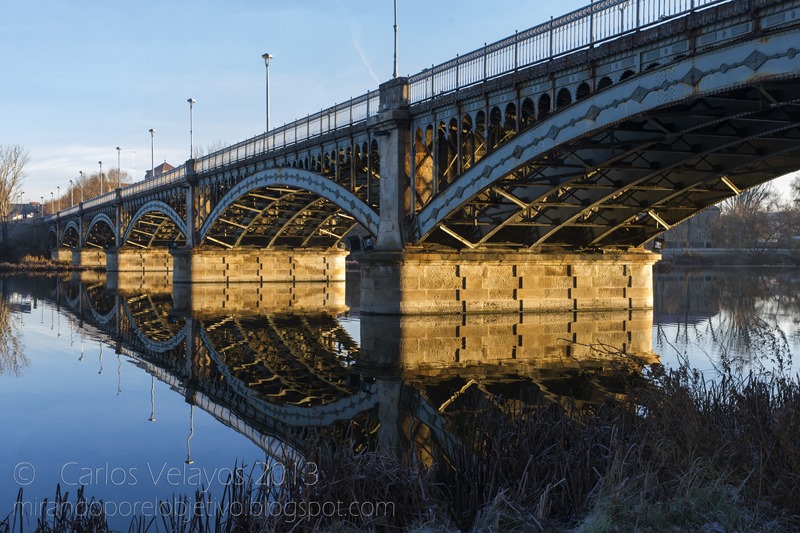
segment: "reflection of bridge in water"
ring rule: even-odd
[[[651,357],[652,313],[645,311],[537,315],[485,315],[449,317],[360,317],[361,347],[337,318],[348,310],[340,284],[269,287],[276,299],[244,313],[233,306],[212,308],[227,297],[228,286],[209,285],[207,301],[191,312],[174,309],[169,281],[139,278],[117,279],[108,285],[137,287],[133,290],[108,290],[103,274],[83,274],[61,282],[54,288],[53,297],[83,322],[97,329],[118,351],[196,405],[278,457],[288,449],[302,451],[307,433],[319,427],[355,441],[357,447],[411,445],[420,438],[419,425],[429,428],[431,437],[445,443],[449,412],[467,395],[514,395],[533,387],[551,402],[581,406],[604,401],[608,394],[625,393],[615,379],[622,365],[631,364],[638,368]],[[304,307],[305,298],[314,302],[314,307]]]

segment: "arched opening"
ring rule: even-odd
[[[472,119],[469,114],[465,114],[462,118],[461,125],[461,143],[462,165],[462,171],[468,169],[474,164],[475,152],[475,137],[472,128]]]
[[[538,102],[538,112],[537,119],[541,120],[550,114],[551,110],[551,98],[549,94],[545,93],[540,96]]]
[[[424,134],[420,128],[415,129],[414,138],[415,176],[415,194],[416,196],[415,207],[416,212],[429,202],[433,194],[433,161],[431,152],[432,148],[432,129],[429,125]]]
[[[603,76],[599,81],[597,85],[597,90],[599,91],[611,86],[613,82],[611,78],[607,76]]]
[[[475,163],[485,156],[487,151],[486,146],[486,117],[484,111],[480,111],[476,114],[475,129],[475,133],[474,137],[475,141]]]
[[[503,142],[508,139],[512,137],[516,134],[517,130],[517,119],[516,106],[514,103],[510,103],[506,106],[505,113],[505,120],[503,125],[504,135]]]
[[[576,101],[579,101],[591,95],[591,89],[588,83],[584,82],[577,87],[576,93]]]
[[[620,78],[620,81],[627,79],[633,76],[635,73],[634,71],[629,69],[629,70],[624,71]]]
[[[520,129],[522,130],[526,128],[532,124],[535,120],[535,109],[534,102],[529,98],[524,98],[522,105],[520,123]]]
[[[502,120],[501,112],[499,108],[493,107],[490,112],[489,137],[489,148],[493,150],[499,145],[502,138],[502,130],[501,126]]]
[[[556,99],[556,108],[559,109],[568,105],[572,104],[572,96],[570,92],[567,88],[563,88],[558,91]]]

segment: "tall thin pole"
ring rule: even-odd
[[[190,159],[192,160],[194,159],[193,148],[193,104],[196,103],[196,99],[190,98],[186,101],[189,103],[190,117]]]
[[[155,178],[154,173],[154,137],[155,129],[151,128],[149,131],[151,135],[151,179]]]
[[[100,169],[100,195],[104,194],[103,193],[103,176],[102,165],[102,161],[100,161],[98,162]]]
[[[121,148],[118,146],[116,149],[118,153],[118,173],[117,188],[121,188]]]
[[[269,132],[270,120],[270,105],[269,90],[270,86],[269,69],[270,61],[274,56],[268,53],[263,53],[262,58],[264,59],[266,70],[266,92],[265,96],[266,100],[266,127],[265,132]]]
[[[81,203],[85,202],[84,201],[83,183],[84,181],[83,171],[79,171],[80,177],[79,183],[80,187],[81,199]]]
[[[45,214],[45,209],[44,198],[43,196],[40,196],[41,204],[41,214],[43,218]]]
[[[393,78],[398,78],[398,62],[397,58],[398,46],[398,36],[397,13],[397,0],[394,0],[394,61]]]
[[[61,212],[60,211],[60,186],[57,186],[57,198],[58,206],[57,211]]]
[[[69,180],[70,186],[70,193],[71,207],[74,207],[74,193],[73,180]]]

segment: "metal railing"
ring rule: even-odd
[[[416,103],[458,90],[584,49],[710,6],[731,2],[733,0],[602,0],[471,52],[416,74],[409,78],[409,96],[411,104]],[[365,121],[379,112],[379,91],[375,90],[363,95],[197,159],[195,163],[195,172],[209,171],[301,142]],[[181,181],[185,175],[184,165],[154,178],[129,185],[121,190],[122,199]],[[83,203],[84,210],[115,199],[115,190]],[[61,212],[61,216],[72,214],[78,207]],[[56,216],[48,215],[46,220]]]
[[[410,103],[417,103],[452,92],[501,76],[618,38],[624,35],[663,23],[667,20],[718,4],[726,3],[733,0],[603,0],[508,37],[409,77]]]

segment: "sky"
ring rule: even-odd
[[[276,127],[372,90],[391,78],[393,67],[393,0],[70,0],[5,1],[0,26],[0,145],[20,144],[30,154],[22,201],[36,201],[61,187],[62,193],[80,172],[96,173],[102,160],[105,170],[117,167],[118,147],[121,167],[140,181],[151,164],[150,128],[154,128],[154,165],[166,161],[175,166],[189,160],[189,97],[196,99],[193,109],[194,145],[201,150],[233,144],[265,131],[265,66],[261,55],[266,51],[274,56],[270,63],[270,126]],[[589,0],[565,0],[556,3],[533,0],[398,0],[399,75],[410,75],[444,61],[586,5]]]

